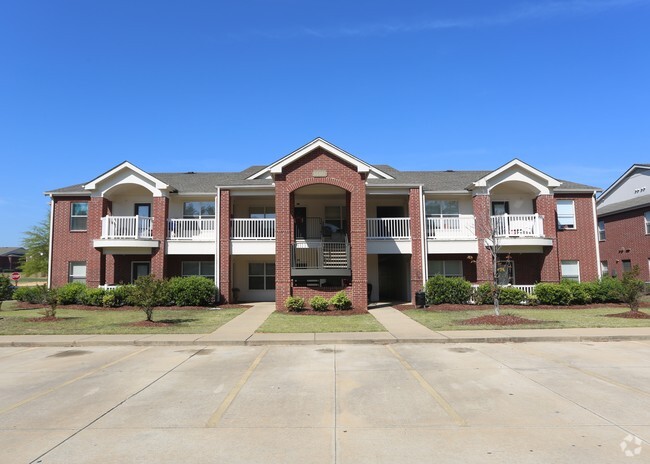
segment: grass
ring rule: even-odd
[[[371,314],[359,314],[343,316],[330,316],[308,315],[277,313],[271,313],[270,316],[257,331],[263,333],[315,333],[338,332],[382,332],[386,330]]]
[[[95,311],[57,308],[57,321],[49,322],[33,322],[28,319],[43,317],[38,309],[20,310],[14,309],[6,310],[4,305],[0,314],[0,335],[29,335],[33,334],[52,335],[95,334],[168,334],[191,333],[208,333],[212,332],[244,311],[243,309],[197,310],[155,310],[153,316],[154,322],[165,322],[170,325],[147,327],[127,325],[146,320],[143,310],[99,310]]]
[[[460,325],[460,321],[493,313],[492,307],[480,310],[472,309],[456,311],[430,311],[418,309],[404,311],[405,314],[425,326],[435,331],[454,330],[511,329],[583,328],[606,327],[614,328],[619,327],[650,327],[650,319],[630,319],[604,316],[624,312],[629,309],[622,307],[575,309],[521,309],[501,308],[501,314],[508,314],[542,322],[534,324],[525,324],[513,326],[473,325]]]

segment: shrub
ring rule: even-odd
[[[145,275],[137,278],[133,286],[130,297],[133,302],[144,311],[147,319],[146,320],[151,322],[155,307],[159,305],[163,294],[163,281],[155,278],[155,275]]]
[[[112,295],[112,298],[107,298],[106,302],[111,303],[109,307],[120,307],[128,304],[133,305],[131,299],[131,295],[133,291],[133,285],[121,285],[110,291],[107,291],[105,297],[111,295]],[[104,306],[108,306],[105,302]]]
[[[41,313],[44,317],[56,318],[56,310],[59,303],[60,295],[58,295],[58,289],[54,288],[50,288],[44,290],[44,296],[45,302],[49,307],[43,309]]]
[[[509,305],[519,305],[525,303],[527,295],[524,291],[515,287],[502,287],[500,292],[499,299],[500,304]]]
[[[285,303],[285,307],[290,311],[300,311],[304,309],[304,299],[300,297],[291,296],[286,299]]]
[[[592,300],[591,295],[588,290],[585,284],[574,281],[568,280],[564,280],[561,284],[569,289],[571,293],[571,297],[570,304],[574,304],[578,305],[590,303]]]
[[[474,294],[473,298],[476,304],[481,305],[493,304],[493,287],[491,283],[482,283],[478,287],[474,289]]]
[[[569,305],[572,297],[570,286],[554,283],[540,283],[535,286],[535,294],[541,304],[552,305]]]
[[[441,304],[445,303],[456,304],[462,304],[466,303],[470,300],[472,292],[471,284],[467,281],[460,277],[445,277],[440,275],[436,275],[427,280],[425,287],[426,300],[427,304]]]
[[[601,303],[614,302],[620,302],[621,287],[621,281],[615,278],[608,276],[604,276],[599,281],[584,283],[585,289],[590,295],[593,302]]]
[[[629,306],[631,311],[637,311],[639,307],[639,301],[644,292],[645,286],[644,282],[638,278],[640,271],[638,265],[635,265],[631,271],[624,272],[621,281],[620,299]]]
[[[340,291],[330,298],[329,303],[331,305],[338,310],[348,310],[352,308],[352,302],[344,291]]]
[[[13,296],[16,300],[28,303],[37,304],[46,304],[46,297],[47,287],[44,285],[37,285],[35,286],[25,287],[20,287],[16,289]]]
[[[328,309],[329,303],[327,299],[321,296],[317,295],[309,300],[309,304],[313,310],[318,311],[325,311]]]
[[[57,293],[59,300],[59,304],[63,305],[67,305],[72,304],[81,303],[81,295],[85,292],[87,288],[84,284],[80,283],[69,283],[57,289]]]
[[[166,285],[166,289],[167,303],[182,306],[207,306],[214,303],[215,295],[215,287],[214,283],[205,277],[197,276],[189,277],[175,277],[169,280]]]
[[[539,298],[534,294],[526,294],[525,304],[531,306],[535,306],[539,304]]]
[[[103,299],[105,295],[105,290],[98,288],[87,288],[79,297],[81,304],[92,306],[103,306]]]
[[[101,306],[106,307],[117,307],[116,303],[117,299],[113,291],[109,291],[104,294],[102,298],[102,302]]]
[[[0,301],[10,300],[12,299],[15,288],[10,278],[0,274]]]

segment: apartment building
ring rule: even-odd
[[[364,307],[368,301],[411,301],[430,275],[461,276],[473,283],[492,281],[492,259],[488,248],[495,239],[499,245],[499,280],[503,285],[531,286],[539,282],[556,282],[564,278],[587,281],[599,278],[595,196],[597,188],[552,177],[517,159],[491,171],[401,171],[388,165],[373,165],[319,138],[268,164],[253,166],[241,172],[149,173],[126,161],[87,182],[46,192],[51,198],[51,255],[50,284],[56,287],[75,280],[91,286],[125,284],[147,273],[161,277],[201,275],[215,280],[224,301],[232,301],[234,293],[243,301],[276,301],[280,307],[288,296],[331,295],[344,288],[356,307]]]
[[[635,164],[601,194],[597,201],[598,231],[601,272],[604,275],[621,276],[623,272],[631,270],[634,266],[638,266],[640,271],[639,277],[646,282],[650,281],[650,164]]]

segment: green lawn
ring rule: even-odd
[[[330,316],[308,315],[277,313],[271,313],[271,315],[257,331],[263,333],[316,333],[339,332],[382,332],[386,330],[371,314],[361,314],[345,316]]]
[[[4,309],[8,302],[4,302],[3,309],[0,313],[0,335],[19,335],[28,334],[59,335],[82,334],[167,334],[190,333],[210,333],[243,312],[245,309],[193,310],[154,310],[153,320],[157,322],[165,322],[169,325],[162,327],[142,327],[129,325],[130,323],[142,321],[146,319],[144,312],[140,310],[99,310],[95,311],[68,309],[62,308],[57,309],[57,321],[49,322],[33,322],[28,319],[43,317],[38,310],[32,309],[28,310]]]
[[[540,321],[540,323],[505,326],[481,325],[460,325],[459,321],[494,313],[492,308],[479,310],[474,309],[463,311],[430,311],[418,309],[403,312],[418,322],[435,331],[448,330],[508,329],[547,328],[607,327],[650,327],[650,319],[630,319],[614,317],[605,317],[606,315],[619,313],[627,311],[627,308],[616,307],[614,308],[573,309],[501,309],[500,314],[509,314],[528,319]],[[646,314],[650,313],[645,309]]]

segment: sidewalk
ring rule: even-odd
[[[210,334],[168,334],[68,335],[10,335],[0,336],[0,347],[62,346],[107,346],[130,345],[143,346],[226,345],[317,344],[376,343],[384,344],[395,343],[485,343],[563,341],[580,342],[638,340],[650,340],[650,327],[626,328],[523,329],[442,331],[432,331],[392,307],[371,308],[369,312],[386,328],[386,332],[322,333],[256,333],[256,331],[275,309],[275,303],[255,303],[252,307]]]

